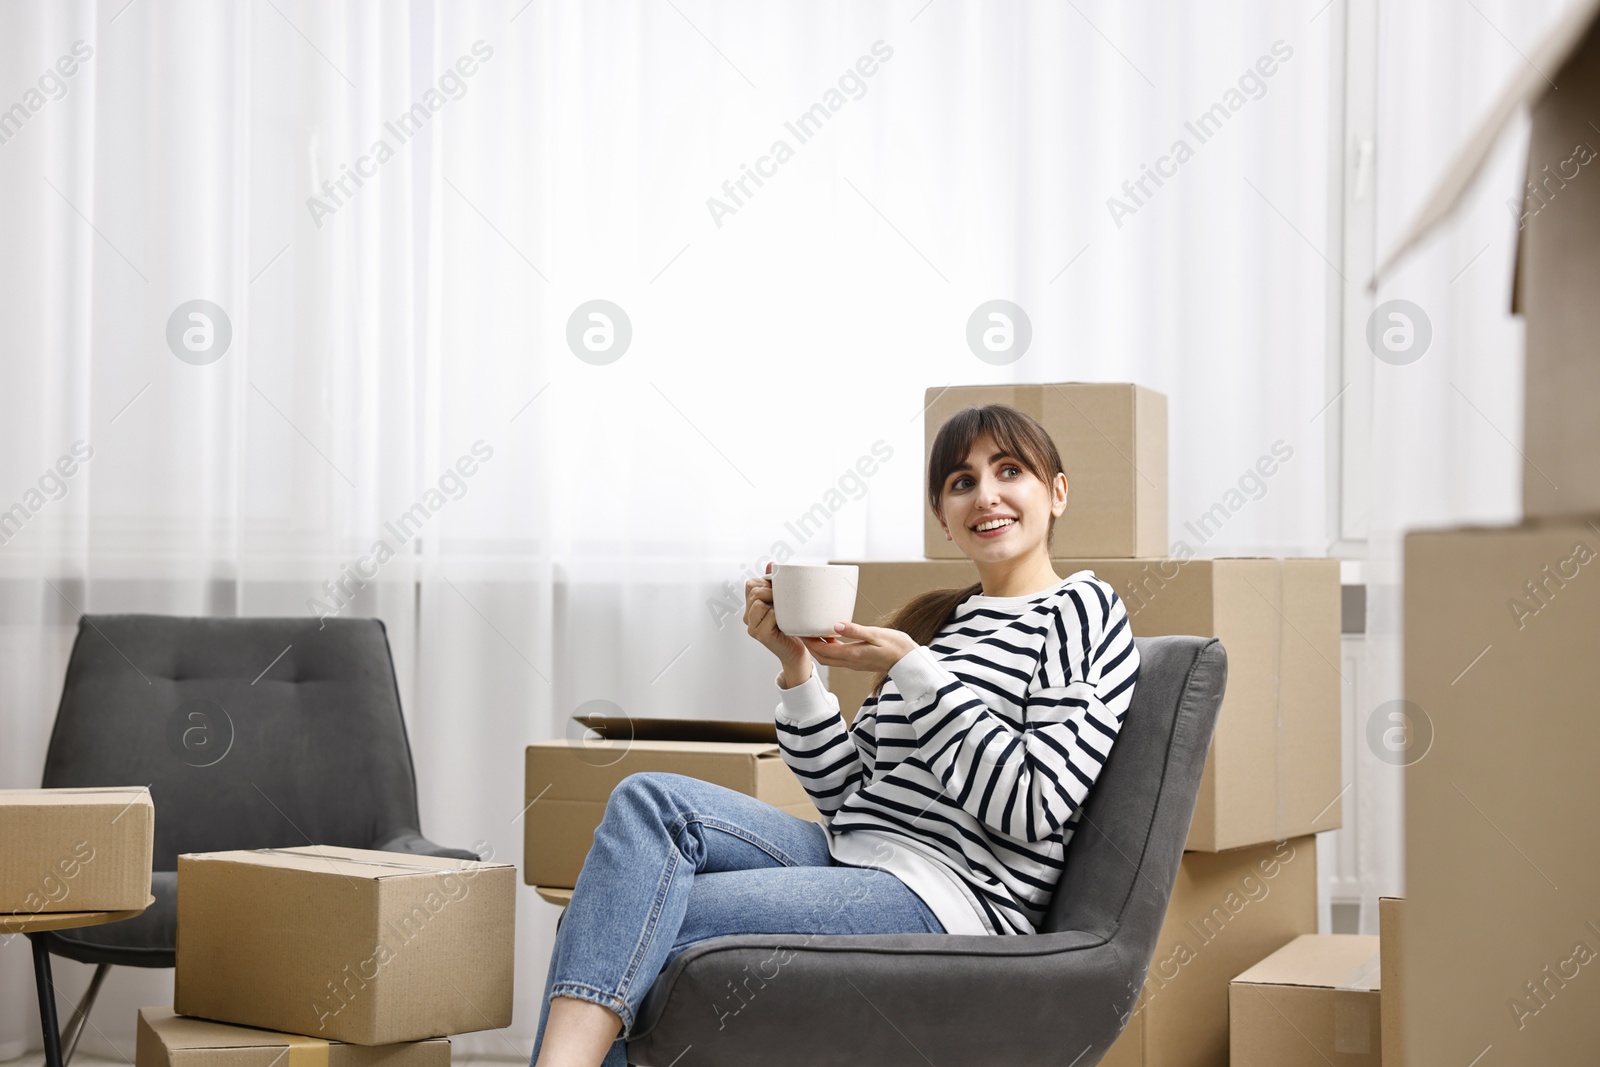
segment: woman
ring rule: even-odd
[[[776,628],[769,577],[747,582],[747,632],[780,660],[775,721],[782,753],[826,821],[804,820],[742,793],[676,773],[630,774],[613,792],[557,934],[532,1067],[621,1067],[637,1010],[661,969],[695,941],[736,933],[1033,933],[1044,915],[1083,802],[1121,727],[1140,669],[1124,605],[1111,586],[1086,569],[1060,579],[1049,559],[1050,532],[1067,504],[1067,480],[1055,445],[1034,418],[1007,406],[960,410],[939,429],[929,459],[927,497],[948,538],[976,565],[980,581],[964,589],[932,591],[912,599],[881,628],[841,622],[836,638],[790,637]],[[815,665],[877,672],[872,693],[848,727]],[[724,1016],[735,1015],[743,1001],[729,1000]]]

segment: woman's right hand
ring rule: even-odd
[[[746,608],[744,615],[748,633],[776,656],[787,674],[796,675],[807,673],[800,669],[810,660],[810,652],[798,638],[785,634],[777,628],[771,580],[769,574],[758,578],[748,579],[746,583]]]

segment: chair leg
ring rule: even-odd
[[[66,1067],[70,1063],[104,980],[110,968],[110,964],[102,963],[97,966],[81,1002],[75,1010],[66,1030],[62,1035],[62,1067]]]
[[[42,1036],[45,1044],[45,1067],[63,1067],[54,995],[53,979],[49,952],[41,936],[30,935],[38,996]]]

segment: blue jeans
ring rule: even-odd
[[[837,863],[829,852],[825,827],[733,789],[670,772],[639,772],[625,777],[612,792],[557,932],[530,1065],[537,1062],[553,995],[571,996],[607,1007],[623,1019],[623,1026],[602,1067],[626,1067],[625,1047],[641,1005],[660,971],[689,945],[711,938],[733,934],[945,933],[943,926],[922,900],[892,873]]]

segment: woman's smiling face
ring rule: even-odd
[[[947,475],[940,502],[941,523],[961,553],[976,562],[997,562],[1037,552],[1048,555],[1046,541],[1050,520],[1064,511],[1067,489],[1066,476],[1058,473],[1053,486],[1040,480],[1016,457],[1004,453],[989,434],[982,434],[975,440],[963,464]]]

